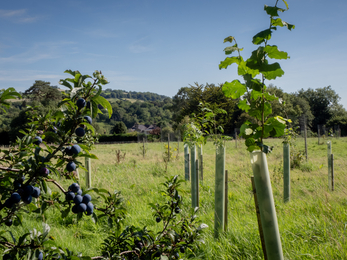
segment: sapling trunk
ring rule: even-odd
[[[218,238],[221,231],[222,232],[223,232],[225,223],[225,147],[223,146],[217,146],[216,149],[216,157],[215,180],[215,217],[214,234],[216,238]]]
[[[267,260],[283,260],[283,255],[281,242],[278,225],[274,201],[272,191],[270,178],[268,168],[266,157],[266,154],[258,150],[251,153],[251,162],[254,175],[254,179],[257,195],[262,226],[267,255]]]
[[[290,200],[290,145],[287,143],[283,143],[283,179],[284,193],[283,191],[284,202],[289,202]]]

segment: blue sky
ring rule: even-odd
[[[190,84],[221,83],[238,78],[235,65],[225,70],[219,70],[218,65],[226,56],[222,50],[229,45],[223,43],[224,38],[231,35],[235,37],[240,47],[244,47],[243,55],[246,59],[256,46],[251,44],[252,37],[258,32],[268,27],[269,20],[263,8],[264,4],[273,5],[275,0],[245,0],[241,1],[221,0],[216,1],[196,0],[143,0],[65,1],[24,0],[26,1],[4,1],[0,7],[0,76],[1,88],[13,87],[20,91],[27,89],[37,80],[49,81],[53,85],[58,85],[59,79],[67,77],[63,72],[67,69],[78,70],[85,74],[91,74],[96,70],[101,70],[110,82],[107,88],[137,91],[147,91],[173,97],[180,88]],[[340,103],[347,109],[347,92],[344,78],[347,73],[347,54],[346,50],[347,38],[347,1],[297,0],[288,0],[289,10],[279,17],[297,27],[291,31],[281,28],[273,34],[270,44],[277,45],[280,50],[288,52],[292,59],[279,61],[285,73],[283,77],[270,82],[288,92],[294,92],[302,88],[320,88],[331,85],[341,98]]]

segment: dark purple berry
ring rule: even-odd
[[[92,203],[90,202],[85,206],[87,206],[86,210],[88,216],[89,215],[93,214],[93,209],[94,207]]]
[[[30,195],[26,195],[22,197],[23,202],[27,204],[30,204],[32,201],[32,196]]]
[[[12,219],[10,219],[6,221],[5,224],[5,225],[9,227],[12,226],[13,222]]]
[[[161,218],[159,217],[158,218],[157,216],[156,221],[158,224],[161,220]]]
[[[21,199],[21,197],[17,192],[13,192],[15,193],[12,193],[10,199],[12,203],[19,203]]]
[[[42,138],[38,136],[35,136],[34,139],[34,144],[39,145],[42,143]]]
[[[89,116],[85,116],[84,119],[90,124],[92,124],[92,118]]]
[[[47,177],[48,176],[50,172],[48,168],[44,167],[43,166],[40,170],[40,174],[45,177]]]
[[[34,187],[33,190],[32,197],[37,198],[39,197],[41,191],[40,190],[38,187]]]
[[[69,201],[74,199],[75,195],[75,193],[71,191],[70,191],[66,193],[66,200],[68,200]]]
[[[76,183],[74,183],[68,188],[72,190],[71,191],[75,193],[78,192],[79,188],[80,190],[80,186]]]
[[[76,168],[76,164],[72,161],[68,163],[66,167],[67,171],[71,172],[75,170]]]
[[[82,108],[86,106],[86,101],[82,98],[81,98],[77,100],[76,104],[78,108]]]
[[[85,135],[85,131],[84,128],[80,127],[75,130],[75,134],[79,137],[83,137]]]
[[[180,213],[180,209],[181,208],[177,207],[176,206],[175,211],[176,214]]]
[[[86,211],[87,207],[87,205],[83,203],[81,203],[77,206],[78,212],[82,212]]]
[[[24,186],[23,191],[24,194],[27,195],[31,195],[33,192],[33,186],[29,185],[25,185],[27,186]]]
[[[89,194],[85,194],[83,197],[83,203],[88,204],[91,200],[91,196]]]
[[[78,210],[77,205],[74,205],[72,208],[72,212],[74,213],[78,213]]]
[[[81,150],[80,146],[76,144],[77,145],[73,145],[71,148],[72,155],[73,154],[75,154],[76,155],[81,152]]]
[[[66,147],[64,151],[68,156],[72,156],[73,155],[73,151],[72,153],[71,148],[73,147],[70,146]]]
[[[81,202],[82,204],[83,198],[81,195],[76,195],[74,198],[74,203],[77,205],[79,205]]]
[[[80,189],[75,193],[78,195],[82,195],[82,193],[83,193],[81,189]]]

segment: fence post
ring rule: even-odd
[[[170,133],[168,133],[168,163],[170,160]]]
[[[306,118],[304,118],[304,130],[305,144],[305,149],[306,161],[308,160],[308,156],[307,141],[307,131],[306,122]]]
[[[227,231],[228,221],[228,170],[225,170],[225,200],[224,215],[225,213],[224,218],[225,223],[224,225],[224,229],[225,233]]]
[[[332,146],[331,141],[327,141],[327,148],[328,164],[328,180],[329,190],[332,190],[332,173],[331,162]]]
[[[234,131],[235,135],[235,144],[236,148],[238,148],[237,143],[237,131],[235,127]]]
[[[91,188],[91,176],[92,172],[91,167],[91,159],[86,157],[85,160],[85,168],[87,169],[86,174],[86,186],[87,188]]]
[[[334,191],[334,157],[332,153],[331,156],[331,190]]]
[[[284,198],[284,202],[289,202],[290,200],[290,145],[287,143],[283,143],[283,174]]]

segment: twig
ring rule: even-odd
[[[15,172],[19,172],[22,170],[7,167],[0,166],[0,170],[3,170]]]
[[[65,193],[66,192],[62,186],[56,181],[52,179],[46,179],[47,182],[53,182],[61,191]]]

